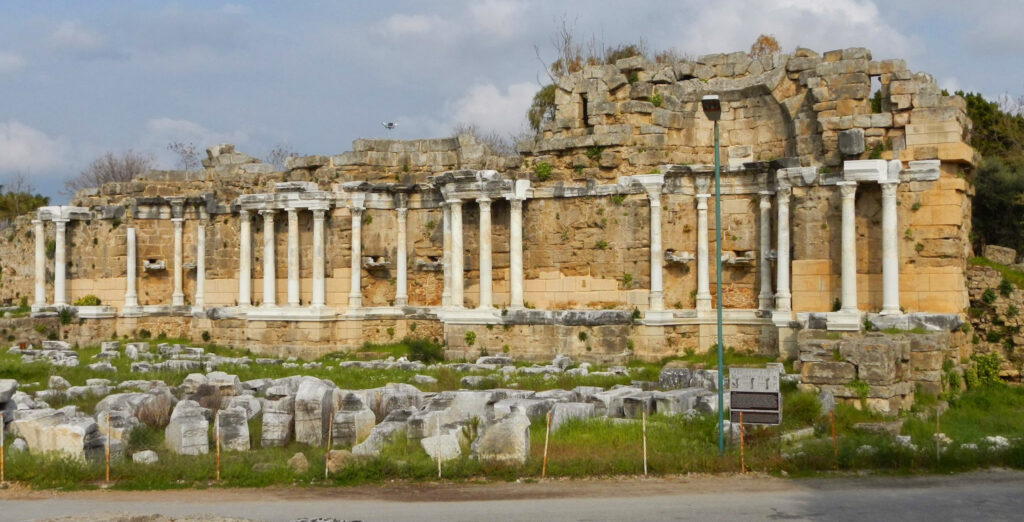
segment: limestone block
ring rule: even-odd
[[[217,418],[217,425],[219,429],[220,442],[222,449],[230,451],[248,451],[250,448],[250,435],[248,425],[248,415],[246,410],[242,407],[233,407],[219,411]]]
[[[595,405],[592,403],[567,402],[563,403],[555,403],[551,410],[551,430],[553,431],[563,424],[571,419],[578,419],[582,420],[592,418],[596,415],[595,410]]]
[[[353,446],[365,440],[370,434],[374,427],[376,422],[376,418],[373,412],[368,409],[353,411],[340,411],[335,414],[332,433],[332,444],[339,446]]]
[[[395,383],[389,383],[383,388],[380,401],[375,412],[380,420],[386,417],[393,411],[408,408],[416,408],[420,407],[423,393],[413,386],[407,384]]]
[[[241,395],[239,396],[231,397],[225,406],[226,409],[239,407],[246,411],[247,419],[251,420],[262,411],[262,405],[259,399],[249,395]]]
[[[220,392],[222,396],[233,396],[238,394],[241,389],[241,384],[239,378],[235,375],[231,375],[224,372],[217,371],[206,374],[206,383],[215,388]]]
[[[351,452],[347,450],[331,450],[328,456],[327,463],[327,468],[329,473],[335,473],[345,467],[354,458]]]
[[[986,245],[983,250],[983,256],[993,262],[1005,265],[1013,265],[1016,261],[1016,251],[1011,248],[994,245]],[[2,390],[2,384],[0,384],[0,390]],[[2,398],[2,392],[0,392],[0,398]]]
[[[454,433],[446,433],[421,439],[421,445],[433,461],[439,460],[443,462],[456,459],[461,455],[461,449],[458,438]]]
[[[0,379],[0,403],[5,403],[9,401],[17,390],[18,386],[18,382],[13,379]],[[52,386],[50,388],[59,389]]]
[[[98,411],[95,416],[99,433],[114,440],[121,441],[125,441],[133,429],[140,424],[139,420],[128,411],[118,410],[113,411]]]
[[[177,454],[190,455],[205,454],[209,452],[209,443],[208,434],[209,422],[206,417],[206,409],[199,406],[197,402],[189,400],[183,400],[176,405],[172,413],[170,422],[165,430],[165,443],[169,450]]]
[[[146,450],[138,452],[132,454],[132,459],[134,463],[147,465],[152,464],[156,464],[159,460],[158,454],[152,450]]]
[[[352,448],[353,455],[374,457],[379,454],[385,443],[391,440],[394,435],[406,429],[406,422],[413,413],[412,409],[405,409],[403,410],[396,410],[389,415],[385,420],[373,428],[366,439]]]
[[[845,384],[856,379],[856,369],[854,365],[848,362],[834,361],[819,361],[815,362],[805,362],[801,367],[801,378],[802,382],[812,384]]]
[[[706,391],[699,388],[688,388],[655,393],[653,396],[655,403],[655,409],[657,413],[667,415],[675,415],[684,414],[693,410],[696,406],[697,398]]]
[[[552,401],[543,399],[527,398],[507,398],[499,401],[493,405],[493,418],[498,418],[506,415],[511,412],[512,408],[517,407],[524,411],[528,417],[534,418],[545,416],[552,407]]]
[[[639,388],[633,387],[624,387],[616,389],[606,390],[594,394],[586,400],[594,405],[596,415],[618,418],[623,416],[622,402],[625,397],[643,391]]]
[[[295,473],[304,473],[308,471],[309,465],[308,460],[302,452],[298,452],[288,459],[287,464]]]
[[[840,152],[845,155],[859,155],[865,151],[864,133],[863,129],[858,128],[841,131],[838,134],[838,140]]]
[[[276,400],[269,400],[263,403],[263,412],[261,436],[261,447],[286,446],[292,438],[294,414],[294,399],[290,397],[284,397]]]
[[[13,434],[24,439],[30,452],[37,453],[55,452],[77,459],[95,458],[97,449],[102,450],[103,440],[93,419],[83,416],[69,416],[66,411],[48,409],[30,410],[19,414],[17,419],[10,425]]]
[[[659,386],[664,389],[674,389],[689,388],[692,378],[692,370],[687,367],[671,367],[671,362],[663,368],[659,374]]]
[[[310,377],[303,379],[298,388],[295,399],[295,441],[316,446],[322,445],[327,432],[329,420],[333,405],[333,389],[320,379]]]
[[[643,413],[650,415],[654,413],[655,409],[655,398],[653,392],[640,392],[623,398],[622,406],[624,418],[640,418]]]
[[[530,444],[529,428],[530,420],[523,411],[518,408],[513,408],[509,415],[486,424],[477,438],[472,444],[471,449],[472,455],[480,460],[524,464],[529,456]]]

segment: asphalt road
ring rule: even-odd
[[[114,514],[160,514],[171,517],[204,515],[278,521],[320,516],[351,521],[419,520],[470,521],[490,520],[511,521],[566,520],[590,521],[705,520],[835,520],[864,521],[1024,520],[1024,472],[990,471],[968,474],[916,477],[868,477],[786,480],[764,477],[718,477],[573,481],[553,481],[525,484],[453,485],[413,485],[327,490],[211,490],[171,492],[115,492],[101,491],[74,493],[0,492],[0,520],[29,520],[69,516],[84,520],[101,520]]]

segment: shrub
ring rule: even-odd
[[[95,295],[91,294],[88,294],[84,296],[73,302],[73,306],[98,306],[101,304],[101,300]]]
[[[606,249],[608,245],[606,241],[604,240],[600,240],[595,244],[596,248],[600,250],[604,250]]]
[[[471,346],[475,343],[476,337],[476,336],[475,332],[471,331],[467,331],[464,337],[467,346]]]
[[[584,331],[580,331],[578,334],[578,339],[582,342],[586,342],[586,341],[588,337],[587,333]]]
[[[140,329],[138,332],[138,337],[141,339],[147,339],[151,338],[152,334],[151,333],[148,329]]]
[[[652,94],[648,99],[649,102],[656,107],[660,107],[662,103],[662,97],[658,94]]]
[[[978,384],[982,386],[994,384],[1000,382],[999,376],[1000,362],[1000,356],[995,351],[987,354],[975,354],[972,356],[977,372]]]
[[[546,162],[540,162],[534,166],[534,173],[536,174],[538,181],[546,181],[550,179],[553,171],[553,167],[550,163]]]
[[[211,338],[209,331],[204,331],[201,336],[202,340],[205,342],[209,342]]]
[[[408,346],[409,360],[420,361],[426,364],[443,361],[444,359],[443,349],[441,345],[430,341],[426,339],[414,339],[406,337],[402,342]]]
[[[144,400],[137,410],[136,415],[141,422],[147,426],[154,429],[162,429],[166,427],[169,422],[172,405],[172,400],[170,396],[166,394],[154,394]]]
[[[70,325],[72,318],[71,309],[65,307],[60,309],[59,314],[60,323],[63,325]]]
[[[621,194],[616,194],[611,197],[613,204],[618,205],[622,205],[625,199],[625,195]]]
[[[598,146],[588,148],[585,154],[589,159],[594,161],[598,160],[604,151],[604,147]]]
[[[981,298],[984,303],[989,304],[994,303],[997,297],[995,292],[991,289],[986,289],[983,293]]]
[[[1009,280],[1004,277],[998,286],[998,290],[1000,294],[1004,297],[1009,297],[1012,292],[1013,288],[1012,284]]]

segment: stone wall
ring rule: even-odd
[[[1024,363],[1024,335],[1021,331],[1024,321],[1021,317],[1021,312],[1024,308],[1024,291],[1009,282],[1004,283],[1002,273],[994,268],[983,266],[970,266],[967,275],[970,293],[970,306],[968,313],[972,329],[970,336],[972,352],[985,354],[994,353],[999,355],[1001,362],[1000,377],[1011,380],[1020,380]],[[1011,254],[1008,260],[1013,261],[1015,256]]]

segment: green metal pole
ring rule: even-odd
[[[722,238],[721,215],[720,171],[719,140],[719,125],[717,119],[714,123],[714,154],[715,176],[716,270],[717,314],[717,359],[718,381],[717,385],[718,395],[718,442],[720,455],[724,455],[724,387],[723,382],[724,378],[723,365],[723,305],[722,282]]]

